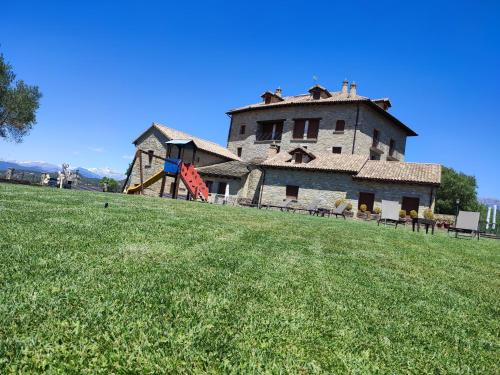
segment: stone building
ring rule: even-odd
[[[356,94],[356,84],[344,81],[339,92],[332,92],[321,86],[317,85],[309,89],[308,93],[294,96],[282,96],[281,88],[273,92],[266,91],[261,96],[262,102],[230,110],[228,114],[231,119],[226,148],[155,123],[134,142],[137,148],[166,155],[165,141],[176,139],[192,139],[200,149],[195,160],[189,160],[189,155],[182,156],[185,161],[193,162],[209,187],[211,201],[227,203],[246,203],[279,205],[290,204],[305,208],[313,206],[332,208],[337,199],[346,199],[352,203],[355,212],[361,204],[366,204],[371,212],[383,199],[397,201],[408,211],[415,209],[421,214],[425,208],[434,208],[435,191],[440,182],[442,168],[438,164],[404,163],[407,137],[418,135],[388,111],[392,104],[388,98],[372,99]],[[137,183],[138,169],[136,160],[132,169],[129,183]],[[165,195],[157,184],[149,187],[146,194]],[[151,173],[161,167],[161,161],[157,167],[152,161],[149,166]],[[143,160],[145,169],[148,162]]]

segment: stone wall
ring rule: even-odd
[[[331,103],[333,104],[301,105],[261,109],[233,114],[229,137],[228,148],[236,154],[237,148],[242,147],[242,159],[247,160],[266,156],[270,144],[275,143],[280,145],[282,151],[288,151],[299,146],[305,146],[313,152],[332,152],[332,147],[342,147],[342,154],[351,154],[354,140],[354,132],[356,121],[357,103]],[[406,136],[392,121],[384,117],[365,104],[360,104],[360,112],[358,122],[358,130],[356,136],[355,153],[357,154],[369,156],[373,131],[376,127],[380,132],[380,147],[384,153],[382,159],[387,157],[390,138],[396,140],[396,151],[395,155],[400,161],[404,159]],[[295,118],[321,118],[318,136],[317,140],[310,140],[306,139],[296,140],[292,138]],[[271,120],[284,120],[283,132],[281,141],[256,141],[256,135],[258,128],[258,121],[268,121]],[[341,132],[334,132],[337,120],[345,120],[345,130]],[[240,134],[241,125],[245,125],[245,134]]]
[[[434,210],[434,198],[431,202],[431,189],[436,190],[430,186],[356,180],[348,173],[302,171],[282,169],[266,169],[262,197],[262,204],[283,205],[286,201],[286,185],[292,185],[299,186],[298,199],[296,205],[303,208],[314,208],[315,206],[325,208],[333,208],[336,200],[340,198],[345,199],[352,203],[354,214],[357,210],[359,194],[361,192],[375,193],[374,207],[381,207],[381,200],[397,201],[401,204],[403,197],[419,197],[419,215],[423,215],[423,210],[429,207]],[[434,190],[432,197],[436,195]]]

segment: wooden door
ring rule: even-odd
[[[411,197],[403,197],[402,200],[402,209],[406,211],[407,215],[409,215],[411,210],[415,210],[418,214],[419,206],[419,198]]]
[[[373,212],[374,201],[375,199],[375,194],[373,193],[360,192],[359,195],[358,205],[358,209],[363,204],[367,205],[367,210],[371,212]]]

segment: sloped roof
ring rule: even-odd
[[[241,177],[249,173],[248,163],[240,161],[227,161],[229,162],[220,163],[201,167],[197,167],[197,171],[201,174],[215,176]]]
[[[358,95],[353,96],[340,92],[329,92],[332,96],[325,98],[313,99],[310,93],[290,96],[286,96],[282,97],[283,101],[265,104],[265,102],[261,102],[237,108],[232,109],[227,113],[232,113],[258,108],[267,108],[279,106],[284,106],[294,104],[316,104],[321,103],[342,102],[369,101],[371,100],[366,97]]]
[[[180,140],[192,140],[196,146],[200,149],[210,153],[225,157],[232,160],[242,160],[226,148],[217,144],[216,143],[199,138],[178,130],[157,123],[153,123],[152,127],[157,129],[168,138],[171,140],[175,139]],[[135,144],[140,137],[133,142]]]
[[[314,99],[309,93],[282,97],[282,101],[266,104],[265,102],[261,102],[240,107],[229,110],[227,114],[231,114],[253,110],[264,109],[285,106],[301,105],[324,104],[358,102],[364,103],[382,115],[388,118],[405,131],[408,136],[417,136],[417,133],[387,111],[381,108],[376,102],[385,101],[391,106],[391,104],[388,98],[376,99],[372,100],[368,97],[357,95],[352,96],[348,93],[344,93],[341,91],[336,92],[328,91],[331,96],[326,98]]]
[[[310,152],[301,148],[298,148],[292,151],[294,151],[299,149],[315,157],[314,159],[306,163],[295,163],[291,161],[293,157],[290,152],[281,152],[261,163],[262,166],[282,168],[302,169],[317,170],[347,172],[356,173],[361,169],[368,158],[366,156],[358,155],[352,155],[325,153]]]
[[[395,182],[416,183],[436,185],[439,185],[441,181],[441,165],[437,164],[423,163],[412,163],[389,161],[368,160],[354,178],[360,179],[379,180]]]

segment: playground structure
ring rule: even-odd
[[[172,192],[172,198],[177,200],[180,181],[184,184],[188,191],[187,199],[207,201],[209,192],[208,188],[194,166],[195,157],[197,148],[192,140],[172,140],[167,142],[167,157],[165,158],[150,152],[139,149],[137,150],[130,169],[127,174],[123,191],[127,194],[144,194],[144,189],[161,180],[160,196],[163,196],[165,188],[166,178],[170,177],[174,178],[174,188]],[[153,158],[163,161],[163,169],[157,172],[144,181],[143,159],[143,155],[147,155],[150,165]],[[131,175],[133,167],[138,162],[139,166],[139,183],[134,184],[126,187]],[[185,151],[192,149],[192,158],[191,163],[184,162]],[[173,145],[178,149],[178,154],[176,158],[171,157]]]

